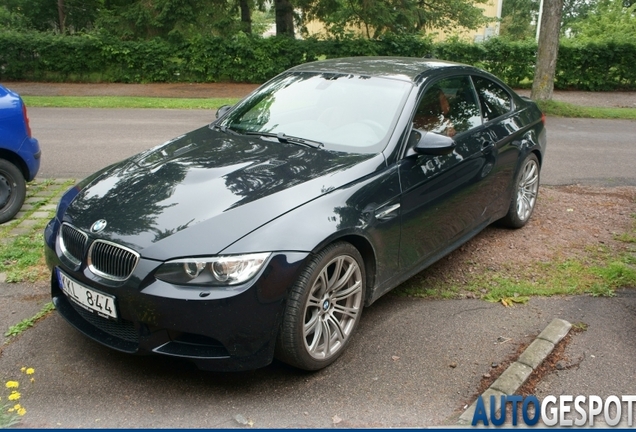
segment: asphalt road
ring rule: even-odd
[[[29,112],[33,133],[40,141],[43,152],[42,166],[39,174],[40,178],[83,178],[99,169],[186,132],[208,124],[214,119],[214,112],[205,110],[156,110],[100,109],[30,108]],[[548,118],[548,147],[542,174],[542,184],[556,185],[577,183],[601,186],[636,185],[636,170],[633,165],[636,160],[636,122],[625,120],[607,120]]]

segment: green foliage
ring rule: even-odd
[[[0,5],[0,28],[10,29],[17,30],[23,30],[28,28],[28,24],[26,19],[23,15],[19,13],[13,12],[3,5]]]
[[[119,82],[206,82],[225,81],[262,83],[292,66],[322,58],[334,58],[352,56],[394,56],[423,57],[432,55],[436,58],[479,66],[495,74],[512,86],[522,86],[533,80],[536,44],[533,40],[516,41],[503,38],[493,38],[479,44],[453,39],[438,43],[415,35],[398,35],[388,33],[376,39],[347,35],[326,39],[308,38],[303,40],[281,37],[265,38],[238,33],[232,37],[198,36],[185,39],[180,37],[122,41],[114,37],[98,33],[67,36],[37,32],[20,32],[13,30],[0,31],[0,80]],[[636,90],[636,42],[583,42],[573,39],[564,41],[560,47],[555,87],[563,89],[597,90]]]
[[[580,19],[573,22],[570,27],[573,39],[582,42],[612,42],[620,44],[629,43],[633,43],[636,32],[636,2],[632,4],[626,3],[622,0],[600,0],[592,11],[586,15],[585,19]]]
[[[486,42],[479,44],[453,39],[435,45],[435,56],[441,59],[474,65],[485,69],[496,75],[504,81],[513,86],[518,86],[522,83],[533,78],[535,61],[536,43],[532,40],[514,41],[503,38],[490,38]]]
[[[600,0],[564,0],[562,16],[562,30],[569,29],[573,24],[587,19],[591,13],[595,13],[595,9]]]
[[[555,88],[580,89],[592,91],[605,91],[622,89],[627,90],[636,89],[636,41],[625,42],[603,41],[592,41],[586,42],[573,39],[563,41],[559,49],[559,56],[557,68]]]
[[[42,31],[60,31],[58,2],[49,0],[3,0],[3,4],[0,8],[4,8],[21,22],[20,28]],[[63,5],[63,13],[65,28],[72,33],[79,32],[92,29],[100,11],[104,9],[104,0],[64,0]],[[8,28],[18,28],[15,25]]]
[[[534,38],[536,30],[536,22],[539,10],[539,0],[504,0],[502,7],[502,20],[500,26],[500,34],[512,40],[523,40],[527,38]]]
[[[101,30],[113,36],[128,40],[163,38],[180,40],[186,38],[207,34],[230,34],[238,32],[238,22],[230,3],[224,0],[171,0],[123,1],[119,0],[101,12],[96,24]]]
[[[322,21],[333,35],[343,36],[352,28],[362,29],[367,38],[376,39],[388,33],[404,35],[413,34],[423,34],[434,28],[442,28],[448,31],[456,30],[461,27],[475,29],[489,22],[479,5],[486,4],[488,0],[433,0],[425,2],[414,0],[298,0],[296,4],[304,11],[306,21],[316,19]]]

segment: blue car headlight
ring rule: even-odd
[[[259,253],[240,255],[209,257],[185,258],[168,261],[161,265],[155,273],[157,279],[170,283],[180,285],[191,285],[224,286],[241,284],[247,282],[256,275],[270,257],[271,252]]]

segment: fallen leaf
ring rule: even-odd
[[[238,414],[234,416],[234,418],[239,424],[244,425],[248,425],[249,423],[248,419],[244,416],[242,414]]]
[[[506,307],[513,307],[514,303],[521,304],[525,304],[529,301],[529,297],[525,296],[520,296],[517,294],[516,296],[510,297],[505,297],[498,300]]]

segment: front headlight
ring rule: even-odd
[[[160,280],[174,284],[183,285],[194,285],[223,286],[240,284],[248,281],[260,270],[271,254],[271,252],[242,255],[178,259],[169,261],[161,265],[155,273],[155,277]]]

